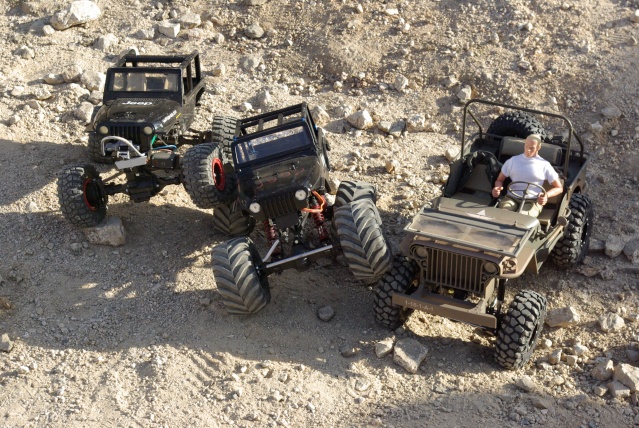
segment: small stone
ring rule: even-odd
[[[315,105],[311,110],[311,114],[315,123],[319,126],[324,126],[330,122],[330,117],[328,113],[323,106]]]
[[[624,399],[630,397],[631,392],[629,388],[617,381],[614,381],[608,384],[608,389],[613,397],[619,399]]]
[[[541,340],[540,345],[542,349],[549,349],[551,348],[553,343],[552,340],[546,338]]]
[[[253,108],[252,104],[248,103],[249,102],[245,102],[241,104],[240,103],[239,110],[242,112],[249,112],[254,109]]]
[[[93,114],[94,106],[91,102],[82,102],[76,109],[74,112],[74,116],[78,119],[84,124],[90,123]]]
[[[52,26],[47,24],[42,27],[42,31],[43,35],[48,36],[49,36],[53,35],[56,31]]]
[[[76,82],[80,81],[83,71],[81,67],[77,64],[73,64],[65,68],[61,74],[63,81],[69,83]]]
[[[579,343],[573,346],[573,354],[579,357],[580,356],[587,354],[589,351],[588,347]]]
[[[548,312],[547,316],[545,321],[548,326],[553,327],[570,327],[575,325],[580,322],[580,316],[577,312],[575,308],[571,307],[566,307],[562,308],[554,309]]]
[[[349,344],[347,344],[340,347],[340,354],[344,357],[349,358],[355,356],[359,351],[359,349]]]
[[[566,364],[569,366],[574,366],[577,364],[578,358],[576,355],[566,355]]]
[[[83,229],[85,235],[88,241],[93,244],[113,246],[121,246],[125,244],[126,240],[126,236],[124,227],[120,218],[116,217],[109,217],[105,222],[95,227],[87,228]]]
[[[622,113],[620,109],[614,105],[610,105],[606,107],[601,111],[601,112],[603,116],[607,119],[617,119],[621,117]]]
[[[106,80],[106,75],[103,73],[91,70],[83,73],[80,79],[81,83],[90,91],[102,91]]]
[[[639,387],[639,368],[629,364],[621,363],[615,367],[613,375],[613,380],[619,382],[629,388],[631,392],[637,391]]]
[[[398,75],[395,79],[393,86],[398,92],[402,92],[408,85],[409,83],[408,79],[404,76],[402,75]]]
[[[200,298],[199,301],[200,305],[205,306],[209,306],[211,303],[211,299],[207,297],[203,297],[205,298]]]
[[[265,90],[258,94],[257,99],[258,105],[263,108],[267,108],[271,106],[273,103],[273,99],[269,91]]]
[[[639,361],[639,351],[631,349],[627,349],[626,351],[626,355],[629,360],[633,362],[635,362]]]
[[[460,101],[465,102],[470,101],[472,98],[472,88],[469,86],[464,86],[461,90],[457,92],[457,97]]]
[[[558,364],[561,360],[562,356],[562,349],[558,349],[554,351],[548,356],[548,362],[553,365],[554,365]]]
[[[200,26],[202,22],[199,14],[191,12],[187,12],[179,18],[179,22],[182,28],[191,29],[195,28]]]
[[[604,251],[607,256],[611,258],[615,258],[621,254],[625,246],[625,244],[621,237],[613,235],[608,237],[605,243],[605,247]]]
[[[33,59],[35,56],[35,51],[31,48],[27,46],[23,45],[14,51],[13,54],[14,55],[21,58],[26,59]]]
[[[554,408],[553,403],[548,399],[537,396],[533,396],[531,399],[531,402],[535,408],[540,409],[545,409],[549,410]]]
[[[409,338],[400,340],[395,345],[393,361],[410,373],[416,373],[420,365],[426,357],[428,353],[428,348],[423,345],[415,339]]]
[[[538,388],[533,379],[529,376],[524,376],[516,380],[515,385],[521,389],[527,392],[531,392],[537,390]]]
[[[13,344],[10,339],[8,334],[6,333],[5,333],[0,336],[0,351],[9,353],[13,348]]]
[[[601,397],[602,397],[606,394],[608,390],[606,387],[600,386],[595,386],[593,389],[593,393],[598,396]]]
[[[393,174],[397,172],[399,168],[399,162],[395,160],[390,160],[385,162],[385,168],[388,173]]]
[[[445,156],[449,162],[452,162],[458,158],[460,154],[460,148],[456,146],[452,146],[454,147],[449,147],[446,149]]]
[[[426,119],[424,115],[418,114],[414,114],[407,119],[406,124],[406,130],[409,132],[420,132],[425,131],[426,127]]]
[[[635,23],[639,23],[639,9],[636,9],[632,15],[631,14],[630,20]]]
[[[375,344],[375,353],[378,358],[383,358],[391,353],[393,349],[394,343],[394,338],[387,338],[380,341]]]
[[[346,117],[347,121],[354,127],[361,130],[370,129],[373,125],[373,120],[370,114],[367,110],[360,110]]]
[[[166,20],[158,23],[158,32],[170,38],[176,38],[180,31],[180,24],[176,22]]]
[[[623,251],[624,255],[628,258],[628,260],[634,264],[639,264],[639,239],[634,239],[627,242],[624,246]]]
[[[73,1],[66,9],[63,9],[53,14],[50,21],[53,28],[59,31],[64,30],[73,26],[84,24],[98,19],[101,15],[101,11],[98,5],[92,1],[85,0]]]
[[[110,51],[111,48],[119,42],[117,36],[112,33],[109,33],[105,35],[101,35],[98,39],[95,44],[96,49],[106,52]]]
[[[247,37],[251,39],[258,39],[264,36],[264,32],[263,28],[258,24],[260,23],[253,23],[246,28],[244,32]]]
[[[62,75],[60,74],[48,74],[43,77],[44,82],[51,85],[56,85],[64,83],[64,79]]]
[[[18,367],[16,371],[18,374],[25,375],[29,373],[30,371],[29,367],[21,365],[21,366]]]
[[[248,71],[250,71],[256,69],[262,62],[262,56],[258,55],[248,55],[241,58],[240,59],[240,66],[243,70]]]
[[[624,328],[625,322],[622,317],[615,313],[609,313],[599,318],[599,323],[601,330],[607,333],[612,332],[618,331]]]
[[[596,123],[591,123],[589,126],[591,131],[596,134],[601,132],[603,130],[603,126],[598,122],[594,122]]]
[[[613,375],[614,368],[614,364],[611,359],[607,359],[600,362],[592,368],[590,373],[593,378],[600,381],[606,381],[610,379]]]
[[[324,306],[318,310],[317,315],[319,319],[325,322],[329,321],[334,317],[335,313],[332,307],[330,306]]]

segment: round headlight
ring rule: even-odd
[[[254,202],[249,205],[249,209],[252,213],[256,214],[260,212],[261,208],[260,204],[256,202]]]
[[[486,264],[485,262],[483,267],[485,272],[489,274],[493,274],[497,272],[497,265],[496,265],[493,263],[487,262]]]
[[[414,252],[417,257],[423,258],[427,258],[428,254],[428,253],[427,249],[421,246],[416,246]]]
[[[146,135],[150,135],[153,134],[153,128],[149,126],[145,126],[143,129],[143,133]]]
[[[100,134],[107,135],[109,131],[108,127],[106,126],[100,126],[98,129],[98,131]]]
[[[304,189],[300,189],[295,192],[295,198],[300,201],[302,201],[306,199],[308,194],[306,190]]]

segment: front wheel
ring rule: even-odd
[[[203,143],[189,148],[185,153],[182,160],[182,165],[184,177],[184,187],[197,207],[206,209],[214,208],[218,205],[233,202],[237,197],[237,180],[235,174],[228,165],[225,156],[217,143]]]
[[[570,201],[570,213],[564,236],[557,242],[550,256],[553,262],[560,267],[569,268],[574,266],[582,262],[586,255],[589,247],[593,217],[593,208],[591,200],[588,196],[581,194],[573,194]]]
[[[94,165],[86,164],[87,165],[75,166],[64,169],[59,175],[58,180],[58,198],[62,213],[67,220],[76,226],[81,227],[91,227],[99,225],[104,219],[106,215],[108,197],[104,191],[103,183]]]
[[[102,154],[102,148],[101,139],[98,135],[94,133],[90,133],[89,136],[88,146],[89,158],[92,162],[103,164],[113,164],[115,161],[117,159],[110,154]]]
[[[253,242],[248,238],[237,238],[215,246],[212,253],[213,272],[219,293],[228,312],[234,314],[248,314],[255,313],[264,308],[270,302],[270,291],[267,278],[259,274],[258,269],[261,259]]]
[[[384,237],[379,219],[379,214],[375,205],[370,199],[364,199],[341,206],[334,211],[334,221],[342,250],[349,264],[350,269],[356,278],[368,284],[375,282],[391,267],[392,261],[391,253]]]
[[[375,188],[373,185],[366,182],[356,181],[342,181],[339,185],[336,195],[335,202],[335,206],[336,208],[358,200],[369,199],[375,204],[377,199],[377,193]]]
[[[373,304],[376,320],[379,324],[392,330],[396,329],[404,324],[408,318],[415,310],[403,307],[392,303],[392,297],[394,293],[408,294],[416,289],[418,282],[416,277],[417,267],[413,261],[403,257],[396,257],[393,261],[393,265],[381,278],[378,283],[374,296]]]
[[[511,303],[499,326],[496,342],[495,357],[498,363],[505,368],[514,370],[523,367],[530,359],[543,328],[547,310],[547,303],[545,297],[533,291],[526,290],[517,294]]]
[[[248,236],[254,228],[255,220],[242,210],[236,207],[234,203],[229,204],[222,204],[215,207],[213,213],[213,227],[220,232],[230,236]]]

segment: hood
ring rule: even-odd
[[[466,202],[447,198],[440,198],[432,208],[425,207],[414,217],[412,222],[405,228],[409,235],[417,235],[453,245],[457,245],[508,256],[517,256],[521,251],[532,233],[537,229],[539,222],[536,218],[527,215],[492,207],[465,206]]]
[[[176,102],[172,100],[162,98],[158,99],[142,98],[127,98],[112,101],[101,107],[94,120],[95,127],[105,124],[113,123],[124,124],[152,124],[156,131],[169,127],[174,124],[179,116],[179,112],[180,105]]]

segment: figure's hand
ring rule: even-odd
[[[503,189],[503,187],[494,187],[492,190],[492,196],[495,198],[499,197],[500,194]]]
[[[544,206],[548,202],[548,198],[546,194],[545,193],[541,193],[538,197],[537,202],[539,205]]]

